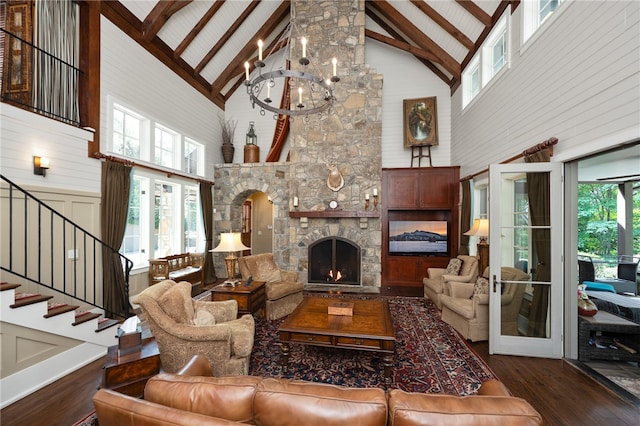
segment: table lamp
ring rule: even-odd
[[[249,250],[251,248],[244,245],[241,240],[241,233],[238,232],[220,233],[220,244],[209,252],[228,252],[228,256],[225,258],[225,262],[227,274],[227,279],[224,283],[232,282],[235,275],[236,267],[238,259],[234,252],[245,250]]]
[[[486,219],[475,219],[472,228],[463,235],[480,237],[479,243],[477,244],[477,248],[479,259],[479,273],[482,274],[489,263],[489,245],[487,242],[487,238],[489,235],[489,221]]]

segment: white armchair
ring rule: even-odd
[[[444,291],[444,284],[450,281],[474,283],[478,275],[478,261],[476,257],[460,255],[455,259],[459,259],[462,263],[458,274],[454,274],[446,272],[451,268],[428,268],[427,272],[428,276],[423,279],[424,291],[424,295],[425,299],[431,299],[440,310],[442,306],[440,300],[440,296]]]

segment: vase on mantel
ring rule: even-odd
[[[232,163],[234,155],[235,147],[233,144],[227,143],[223,143],[221,146],[222,154],[224,163]]]

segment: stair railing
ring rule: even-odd
[[[5,177],[0,174],[0,208],[1,238],[0,269],[87,304],[104,310],[107,317],[114,318],[126,318],[132,315],[129,300],[129,279],[133,262],[77,224],[70,220]],[[124,279],[122,284],[112,283],[121,287],[117,289],[117,297],[122,299],[113,305],[124,308],[106,309],[104,290],[103,258],[119,257],[122,264]]]

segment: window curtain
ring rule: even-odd
[[[471,225],[471,180],[468,179],[461,182],[462,191],[462,195],[460,237],[460,241],[459,254],[468,255],[470,251],[469,248],[469,243],[470,237],[463,234],[470,229]]]
[[[200,182],[199,186],[201,206],[206,242],[204,256],[204,280],[203,285],[214,282],[217,280],[212,254],[210,251],[213,247],[213,215],[212,192],[212,187],[211,183],[204,182]]]
[[[550,226],[550,178],[549,173],[527,173],[530,226]],[[529,315],[528,328],[528,337],[547,337],[547,314],[549,303],[549,285],[533,284],[533,296]],[[533,281],[550,282],[551,274],[551,262],[550,255],[551,248],[550,229],[531,229],[533,257],[536,265]],[[550,151],[545,148],[524,157],[526,163],[543,162],[550,162]]]
[[[124,164],[106,159],[102,164],[101,203],[101,232],[102,240],[106,245],[103,249],[103,304],[106,312],[116,315],[127,315],[133,311],[128,298],[122,261],[118,250],[121,247],[125,232],[128,213],[131,175],[132,168]]]
[[[78,73],[76,69],[79,63],[79,17],[78,6],[75,1],[61,0],[36,1],[36,16],[35,45],[48,54],[37,53],[35,58],[36,78],[34,78],[34,106],[55,116],[79,122],[78,89]]]

